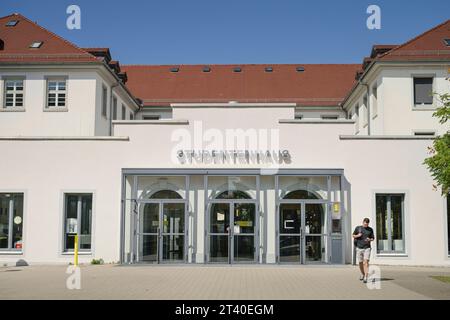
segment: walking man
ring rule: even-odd
[[[357,260],[359,264],[361,275],[360,280],[367,284],[369,272],[369,264],[371,253],[371,242],[374,241],[374,234],[373,230],[370,226],[369,228],[370,220],[371,219],[365,218],[362,226],[357,226],[353,234],[354,241],[356,248],[356,254]]]

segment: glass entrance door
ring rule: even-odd
[[[225,263],[229,264],[238,263],[253,263],[257,261],[256,250],[257,223],[256,216],[256,205],[253,203],[227,202],[211,204],[209,215],[209,219],[210,225],[208,230],[209,250],[209,262],[214,263]]]
[[[279,263],[298,263],[298,264],[328,262],[327,256],[328,226],[326,204],[322,203],[292,203],[280,203],[279,214],[279,234],[278,238],[279,244]]]
[[[183,262],[185,255],[185,203],[175,202],[158,201],[156,202],[142,203],[137,224],[137,261],[151,263],[166,263]]]

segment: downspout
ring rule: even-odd
[[[367,108],[368,133],[369,137],[371,134],[371,122],[370,105],[370,90],[368,84],[359,80],[358,82],[362,85],[366,87],[366,96],[367,104],[366,108]]]
[[[110,108],[109,131],[109,136],[112,136],[113,132],[112,127],[113,115],[112,111],[113,105],[113,89],[119,86],[120,85],[119,82],[117,82],[111,86],[110,93]]]

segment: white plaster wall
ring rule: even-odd
[[[0,71],[0,77],[11,76],[25,76],[24,88],[25,92],[24,96],[25,112],[10,112],[4,111],[4,81],[0,80],[0,103],[2,112],[0,112],[0,136],[90,136],[94,135],[95,87],[96,77],[94,72],[84,71],[35,71],[28,70],[15,72],[7,71]],[[59,112],[50,112],[45,109],[46,99],[46,76],[57,76],[68,77],[67,84],[67,111]]]
[[[258,168],[258,165],[184,165],[171,160],[175,142],[170,139],[175,130],[186,130],[192,134],[195,124],[191,121],[189,125],[143,124],[120,124],[115,126],[116,136],[129,136],[131,141],[0,141],[0,148],[8,153],[0,167],[0,191],[25,190],[24,245],[24,256],[10,256],[0,255],[0,261],[16,261],[19,257],[33,263],[45,262],[66,263],[72,258],[61,255],[62,231],[62,195],[64,191],[95,192],[93,235],[94,233],[93,256],[86,257],[81,261],[90,261],[91,257],[102,258],[107,262],[119,260],[120,228],[121,168]],[[292,164],[282,164],[283,168],[310,169],[344,169],[349,185],[351,196],[344,213],[349,221],[346,231],[348,247],[351,243],[349,232],[367,216],[374,217],[373,195],[376,190],[406,192],[406,203],[407,257],[374,257],[373,262],[385,264],[434,265],[450,265],[446,249],[446,239],[444,201],[438,193],[432,189],[433,182],[427,170],[422,164],[431,141],[423,140],[404,141],[398,140],[378,140],[372,141],[340,140],[339,135],[353,133],[353,124],[279,124],[275,119],[286,119],[294,110],[287,108],[259,109],[245,108],[227,111],[222,109],[180,109],[179,117],[204,120],[206,128],[215,128],[221,132],[229,128],[271,128],[280,130],[280,148],[291,150]],[[190,199],[197,197],[197,245],[196,260],[201,263],[204,256],[204,217],[203,194],[199,185],[201,178],[196,179],[198,194],[190,195]],[[268,229],[267,262],[275,262],[275,214],[273,189],[269,189],[267,201]],[[264,177],[262,185],[271,188],[270,177]],[[347,249],[347,262],[350,262],[350,253]]]

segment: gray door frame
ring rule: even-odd
[[[233,199],[231,200],[214,200],[209,202],[205,226],[206,226],[205,235],[206,235],[205,242],[207,250],[206,255],[207,258],[206,263],[211,264],[223,264],[223,262],[211,262],[210,255],[211,236],[228,236],[228,260],[227,264],[256,264],[259,260],[259,213],[259,205],[256,200],[250,199],[241,200],[237,199]],[[246,234],[242,236],[254,236],[254,260],[251,262],[245,261],[243,262],[235,261],[234,245],[235,237],[240,237],[234,233],[234,210],[236,204],[254,204],[255,210],[254,218],[255,228],[253,234]],[[229,206],[229,230],[228,234],[224,233],[210,233],[210,218],[211,210],[214,204],[225,204]]]
[[[161,200],[138,200],[138,213],[136,223],[135,241],[136,255],[136,262],[139,263],[144,262],[152,264],[173,264],[186,263],[188,258],[187,248],[188,250],[188,220],[187,201],[184,199],[165,199]],[[163,220],[164,210],[164,206],[168,204],[182,204],[185,206],[184,211],[184,233],[164,233],[163,228],[164,218]],[[164,260],[161,253],[163,249],[163,237],[169,235],[184,235],[183,248],[183,259],[178,261],[172,261]],[[157,233],[146,233],[140,232],[143,210],[146,204],[158,204],[158,216],[159,224]],[[143,236],[157,236],[157,257],[155,262],[151,262],[141,261],[139,253],[140,251],[140,238]]]

